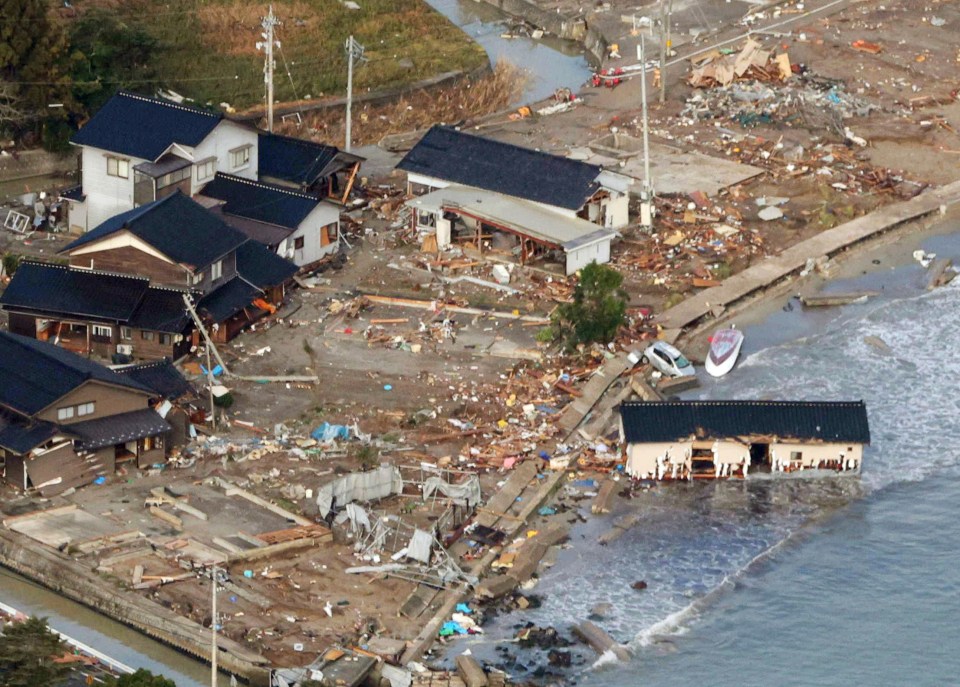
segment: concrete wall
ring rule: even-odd
[[[0,564],[30,578],[53,591],[85,605],[147,635],[203,660],[209,660],[209,630],[147,599],[119,587],[116,581],[109,583],[80,563],[47,548],[23,535],[7,530],[0,530]],[[220,667],[247,679],[253,686],[266,687],[269,678],[265,660],[255,662],[225,650],[222,640],[218,659]]]
[[[64,155],[40,150],[19,151],[16,160],[13,155],[0,156],[0,182],[4,182],[37,176],[76,171],[77,162],[75,153],[72,151]]]
[[[658,457],[665,467],[666,474],[670,474],[674,465],[679,466],[688,466],[692,446],[692,442],[654,442],[650,443],[635,443],[627,445],[627,459],[625,469],[630,476],[637,478],[656,478],[658,470]]]

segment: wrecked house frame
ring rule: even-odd
[[[860,474],[864,445],[871,443],[866,408],[861,402],[737,401],[671,401],[667,402],[627,402],[620,406],[620,438],[626,447],[626,473],[637,479],[673,480],[712,479],[789,473],[816,470],[834,473]]]
[[[450,186],[407,201],[406,205],[414,210],[412,220],[415,230],[427,236],[435,235],[437,248],[444,249],[456,243],[469,244],[480,254],[495,254],[506,260],[515,260],[521,265],[543,260],[558,263],[563,274],[571,275],[592,262],[600,264],[609,262],[612,241],[619,233],[579,218],[560,215],[534,203],[488,191],[461,186]]]

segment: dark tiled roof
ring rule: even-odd
[[[172,195],[112,217],[61,250],[64,254],[76,248],[99,240],[122,230],[127,230],[174,261],[195,268],[203,268],[227,254],[247,239],[243,234],[225,223],[222,219],[189,198],[178,190]]]
[[[107,416],[87,421],[70,424],[67,429],[77,437],[77,449],[92,450],[165,433],[172,428],[152,407],[129,412]]]
[[[21,417],[0,413],[0,447],[9,450],[16,454],[24,454],[47,441],[62,432],[56,424],[43,421],[32,422]]]
[[[31,416],[47,407],[88,380],[95,380],[148,393],[147,389],[134,380],[121,376],[101,365],[52,344],[6,332],[0,332],[0,393],[0,404],[25,415]]]
[[[260,288],[266,288],[282,284],[292,277],[298,270],[297,265],[283,258],[257,242],[249,241],[237,249],[237,271],[245,280]]]
[[[258,144],[258,176],[279,179],[300,185],[309,185],[347,165],[365,159],[358,156],[339,151],[336,147],[300,139],[268,133],[260,133]]]
[[[631,402],[622,404],[620,408],[627,443],[664,442],[692,438],[712,439],[754,435],[778,437],[782,439],[817,440],[827,442],[869,443],[870,437],[866,408],[863,402],[729,401],[678,401],[674,402]]]
[[[60,198],[68,200],[78,201],[82,202],[85,198],[85,196],[82,192],[82,185],[76,185],[62,190],[59,195]]]
[[[596,180],[603,169],[598,166],[456,131],[451,128],[437,125],[431,128],[397,166],[399,169],[455,183],[484,189],[553,206],[574,210],[580,209],[600,187]]]
[[[125,321],[133,314],[148,288],[149,280],[143,278],[79,269],[48,263],[24,262],[19,267],[5,292],[0,297],[0,305],[7,309],[21,309],[39,312],[114,321]]]
[[[221,173],[217,173],[213,180],[204,187],[202,194],[225,202],[223,213],[294,229],[320,204],[320,199],[291,190]]]
[[[147,97],[124,91],[118,91],[73,137],[71,142],[148,160],[157,160],[174,142],[194,147],[205,139],[223,118],[222,114],[213,113],[161,99]]]
[[[128,326],[147,330],[174,333],[182,333],[186,328],[190,320],[189,315],[186,310],[181,291],[159,287],[151,287],[145,293],[138,308],[126,322]]]
[[[261,296],[262,292],[239,276],[234,278],[205,297],[197,304],[197,313],[209,315],[215,322],[221,322],[241,311],[242,309],[251,305],[253,300]]]
[[[193,387],[181,374],[168,358],[164,358],[163,360],[129,366],[117,369],[116,373],[130,378],[150,389],[157,395],[167,399],[174,400],[186,395],[196,393]]]
[[[257,221],[234,215],[223,215],[223,219],[231,226],[240,231],[250,239],[266,246],[276,247],[292,234],[294,230],[268,223]],[[214,206],[210,211],[218,213],[222,211],[222,206]]]

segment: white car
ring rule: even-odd
[[[695,370],[693,364],[675,347],[663,341],[656,341],[644,350],[641,362],[648,363],[667,376],[675,377],[695,376]]]

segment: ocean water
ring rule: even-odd
[[[960,447],[960,362],[953,352],[960,339],[960,284],[926,293],[920,266],[910,265],[830,285],[836,292],[864,287],[881,289],[883,295],[864,304],[804,312],[794,300],[746,333],[746,358],[723,380],[705,379],[689,398],[865,399],[873,435],[861,478],[796,478],[667,485],[649,490],[607,518],[593,518],[573,530],[574,547],[564,550],[533,591],[543,600],[541,608],[498,616],[484,637],[467,641],[449,653],[467,649],[522,676],[544,661],[509,642],[519,624],[529,621],[563,631],[588,616],[596,603],[610,603],[613,609],[597,622],[632,650],[633,659],[625,664],[577,648],[574,679],[582,685],[937,685],[960,684]],[[603,548],[594,543],[613,517],[637,510],[643,519],[615,543]],[[946,255],[956,247],[956,237],[934,241]],[[886,352],[864,341],[869,336],[881,338],[891,349]],[[645,580],[649,588],[639,593],[629,587],[634,580]],[[536,676],[545,685],[555,679],[549,674]]]

